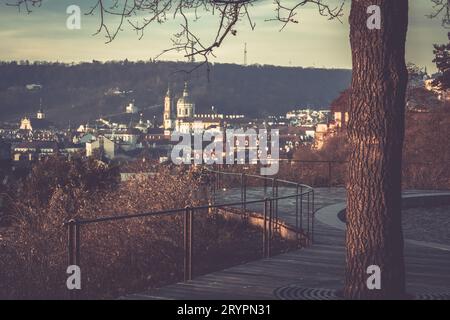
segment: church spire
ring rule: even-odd
[[[183,95],[185,97],[189,96],[188,87],[188,83],[189,82],[185,81]]]
[[[163,126],[165,130],[169,130],[173,129],[174,124],[173,121],[173,116],[174,118],[173,111],[173,104],[170,87],[170,84],[168,84],[166,95],[164,99],[164,103],[163,122]]]
[[[45,114],[42,107],[42,96],[40,99],[40,104],[39,109],[36,116],[37,116],[37,119],[45,119]]]

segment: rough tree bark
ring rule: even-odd
[[[348,176],[347,225],[347,264],[344,296],[349,299],[396,299],[405,297],[405,279],[403,249],[403,237],[401,225],[401,185],[402,151],[404,132],[405,95],[407,83],[407,72],[405,62],[405,48],[408,20],[408,0],[352,0],[350,18],[350,40],[352,49],[353,69],[348,134],[351,151]],[[366,284],[368,278],[367,269],[371,264],[381,267],[381,290],[369,290]],[[367,26],[368,13],[367,8],[373,4],[381,7],[381,29],[370,30]]]

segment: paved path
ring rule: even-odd
[[[197,299],[201,300],[222,299],[238,299],[242,300],[259,299],[313,299],[330,298],[334,297],[329,289],[338,289],[343,287],[345,255],[343,228],[332,224],[338,222],[332,217],[326,217],[330,211],[343,206],[345,199],[345,190],[341,188],[320,188],[315,190],[316,209],[320,209],[326,214],[315,224],[315,242],[313,246],[273,257],[248,263],[198,277],[186,283],[180,283],[142,293],[127,296],[128,299]],[[405,248],[405,252],[408,292],[415,294],[439,294],[445,298],[450,299],[450,252],[429,247],[415,245],[407,241]],[[279,202],[280,218],[291,224],[295,224],[295,218],[292,207],[293,199],[287,199]],[[229,190],[224,192],[223,201],[232,202],[240,197],[240,192],[236,190]],[[247,199],[258,198],[265,196],[260,188],[249,188]],[[280,188],[279,196],[291,193],[292,189]],[[408,194],[419,193],[424,193],[424,191],[415,191]]]

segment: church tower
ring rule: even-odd
[[[191,98],[188,89],[188,85],[186,81],[182,97],[178,99],[177,106],[177,118],[190,118],[194,117],[195,113],[195,105]]]
[[[36,115],[37,119],[45,119],[45,114],[42,107],[42,97],[40,100],[40,107]]]
[[[169,86],[164,100],[164,107],[163,120],[164,130],[169,130],[173,129],[174,125],[173,112],[173,102],[171,94],[170,88]]]
[[[38,109],[40,110],[37,112],[37,119],[45,119],[45,114],[43,110],[42,109]]]

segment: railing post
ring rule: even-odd
[[[74,221],[70,220],[67,225],[67,233],[68,231],[67,237],[68,257],[67,265],[69,266],[74,265]],[[70,290],[68,296],[70,300],[73,300],[75,296],[73,290]]]
[[[193,263],[193,256],[194,250],[193,246],[194,236],[194,209],[191,208],[189,211],[189,280],[192,280],[193,276],[193,268],[194,270]]]
[[[273,178],[272,181],[272,200],[275,201],[274,206],[275,215],[274,213],[275,219],[278,219],[278,198],[277,200],[278,194],[278,183],[276,178]]]
[[[315,209],[315,192],[313,188],[312,190],[312,204],[311,202],[312,208],[312,224],[311,239],[311,243],[314,243],[314,231]]]
[[[187,206],[185,209],[184,218],[184,282],[192,280],[192,242],[193,220],[193,215],[191,207]]]
[[[221,188],[221,180],[222,176],[221,178],[221,173],[219,169],[218,176],[218,180],[217,178],[218,186],[218,190],[222,189]]]
[[[246,209],[246,184],[245,173],[242,173],[241,176],[241,201],[242,205],[241,205],[243,213],[245,213]]]
[[[68,256],[68,266],[73,265],[74,263],[74,220],[70,220],[67,224],[68,230],[67,238]]]
[[[332,173],[332,162],[330,161],[328,161],[328,180],[329,188],[333,187],[332,186],[332,179],[331,181]]]
[[[215,203],[216,191],[216,173],[214,172],[212,173],[213,177],[213,181],[211,185],[213,197],[213,203]]]
[[[264,184],[264,195],[268,194],[267,193],[267,178],[265,177],[263,178]]]
[[[67,241],[68,247],[68,266],[72,266],[74,265],[80,267],[80,226],[76,220],[77,219],[71,219],[68,223],[68,243]],[[69,299],[76,299],[78,295],[76,290],[69,290]]]
[[[308,240],[310,240],[310,195],[311,191],[308,191],[307,196],[307,230]]]
[[[220,168],[219,165],[216,173],[216,190],[220,191],[220,172],[219,170]]]
[[[215,175],[214,188],[214,204],[218,203],[217,202],[217,198],[219,190],[218,189],[217,184],[218,174],[216,171]],[[213,211],[217,214],[217,208]]]
[[[274,224],[273,217],[273,199],[269,200],[269,223],[268,228],[267,247],[267,258],[270,258],[271,254],[271,245],[273,233],[273,222]]]
[[[75,226],[74,224],[75,232],[75,265],[78,265],[76,266],[81,267],[80,264],[80,244],[81,240],[80,235],[80,227],[81,227],[75,220]]]
[[[266,258],[267,256],[267,224],[268,206],[268,198],[266,198],[264,199],[263,218],[263,257]]]
[[[296,226],[296,237],[297,243],[299,240],[299,185],[297,182],[296,189],[296,203],[295,208]]]
[[[246,198],[247,186],[247,178],[244,172],[243,176],[244,188],[244,212],[246,212],[246,200],[247,196]]]
[[[185,210],[184,214],[183,231],[183,237],[184,257],[184,268],[183,272],[184,276],[184,282],[188,281],[188,232],[188,215],[189,207],[186,207]]]
[[[278,180],[276,179],[275,178],[276,182],[275,180],[276,186],[276,199],[274,204],[275,206],[275,221],[278,221],[279,210],[278,209],[278,199],[279,193],[278,186],[279,188],[278,184]],[[277,226],[277,231],[279,231],[279,229]]]
[[[275,178],[272,178],[272,198],[275,198]]]
[[[302,231],[303,233],[303,186],[300,186],[300,228]]]

